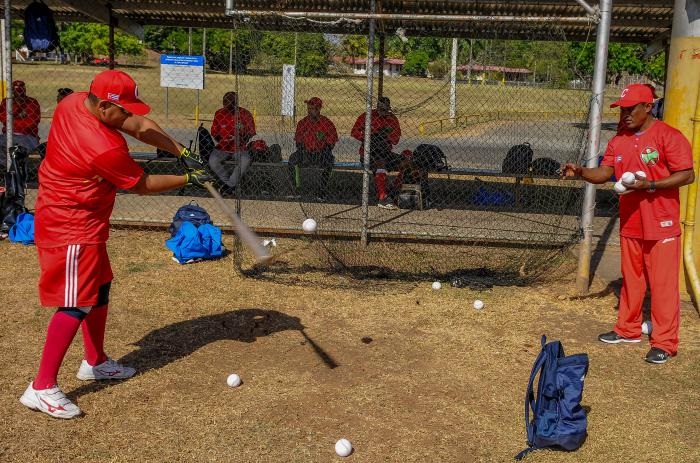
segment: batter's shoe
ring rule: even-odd
[[[668,352],[656,347],[652,347],[645,357],[645,361],[656,364],[662,364],[667,362],[671,356]]]
[[[136,372],[134,368],[124,366],[112,359],[108,358],[106,361],[96,366],[92,366],[85,360],[83,360],[76,376],[81,380],[118,380],[131,378]]]
[[[33,388],[33,384],[31,382],[20,398],[21,403],[31,409],[43,412],[55,418],[66,419],[70,419],[78,416],[82,413],[78,406],[72,403],[61,390],[57,385],[50,389],[37,390]]]
[[[620,343],[637,343],[641,342],[641,337],[635,338],[626,338],[613,331],[605,333],[598,335],[598,340],[605,343],[615,344]]]

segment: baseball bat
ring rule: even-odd
[[[261,265],[268,265],[272,258],[272,256],[267,248],[263,246],[258,236],[243,222],[235,211],[226,203],[217,189],[209,182],[205,182],[204,185],[221,209],[231,220],[235,231],[238,236],[254,255],[257,263]]]

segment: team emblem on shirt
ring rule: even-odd
[[[645,164],[654,166],[658,162],[659,156],[659,152],[654,148],[646,147],[640,155],[641,159]]]

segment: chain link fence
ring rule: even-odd
[[[406,38],[401,31],[385,31],[380,22],[370,36],[323,34],[324,24],[299,18],[292,31],[276,32],[255,29],[245,18],[234,18],[231,31],[157,27],[161,49],[148,50],[138,57],[116,55],[116,67],[132,75],[139,85],[140,96],[153,107],[149,116],[184,144],[199,152],[217,175],[223,196],[234,203],[242,218],[264,237],[278,237],[276,244],[301,237],[294,252],[280,248],[277,262],[260,276],[297,276],[308,270],[344,268],[357,275],[429,278],[460,275],[494,275],[509,282],[535,279],[547,274],[579,237],[582,183],[559,180],[559,163],[581,160],[585,149],[590,91],[578,81],[571,83],[544,64],[557,60],[567,36],[555,25],[532,23],[534,38],[549,30],[551,41],[530,43],[541,48],[542,63],[513,67],[520,49],[504,40],[473,41],[444,38]],[[92,78],[110,60],[85,54],[56,52],[39,57],[16,55],[12,78],[23,81],[27,95],[35,99],[40,117],[37,142],[46,140],[59,92],[86,91]],[[209,210],[217,223],[228,229],[227,220],[202,190],[188,188],[147,198],[120,191],[112,218],[115,224],[158,227],[169,224],[177,208],[193,199]],[[175,159],[127,137],[132,155],[150,174],[181,173]],[[27,206],[33,207],[41,151],[30,145]],[[603,227],[615,210],[615,196],[607,186],[598,191],[599,216]],[[250,262],[236,245],[236,267],[250,271]],[[301,229],[306,218],[315,219],[318,229],[310,235]],[[368,54],[373,55],[372,78],[368,79]]]

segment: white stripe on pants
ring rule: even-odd
[[[64,307],[75,307],[77,303],[78,287],[78,261],[80,250],[80,245],[69,245],[67,248],[65,278]]]

